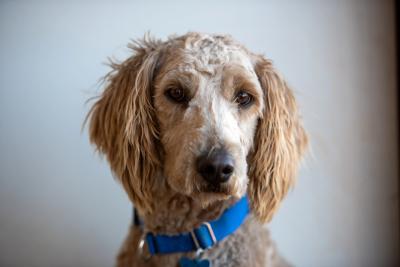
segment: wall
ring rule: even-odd
[[[0,9],[0,266],[110,266],[127,230],[131,215],[131,206],[121,188],[112,178],[106,162],[98,157],[89,144],[86,131],[81,134],[81,126],[89,107],[84,102],[102,89],[96,81],[110,69],[103,64],[109,55],[123,60],[129,53],[125,46],[130,39],[141,37],[148,30],[157,37],[165,38],[170,34],[191,31],[230,33],[253,51],[264,53],[272,59],[294,89],[311,139],[312,149],[300,173],[296,187],[290,194],[270,226],[274,237],[284,255],[297,266],[394,266],[399,259],[398,204],[398,158],[394,18],[393,1],[385,1],[214,1],[191,2],[185,1],[109,2],[75,1],[1,1]]]

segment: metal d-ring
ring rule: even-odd
[[[190,230],[190,233],[194,242],[195,246],[196,246],[195,257],[197,259],[201,258],[202,255],[204,251],[204,249],[202,249],[195,233],[193,229],[191,232]]]
[[[146,235],[147,234],[143,233],[140,239],[138,246],[139,255],[141,256],[144,261],[146,261],[150,260],[151,256],[152,256],[150,252],[149,251],[148,246],[146,244],[146,238],[145,240]],[[145,246],[147,247],[146,252],[145,251]]]

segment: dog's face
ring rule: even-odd
[[[165,42],[146,40],[132,47],[136,54],[120,64],[113,64],[114,71],[106,77],[108,84],[100,99],[94,105],[90,113],[90,139],[107,158],[112,169],[120,180],[132,200],[141,211],[151,213],[157,201],[155,192],[162,178],[169,190],[189,196],[204,206],[214,201],[233,197],[238,198],[248,193],[253,211],[261,221],[268,221],[292,184],[299,161],[307,145],[307,138],[300,122],[294,98],[289,88],[267,59],[250,52],[227,36],[222,36],[191,33],[183,36],[172,38]]]
[[[246,51],[237,46],[228,46],[223,39],[213,38],[204,39],[188,41],[178,46],[169,47],[165,54],[155,78],[154,89],[154,105],[160,129],[160,139],[164,150],[163,163],[164,175],[172,189],[183,194],[188,195],[205,205],[215,200],[222,199],[232,196],[240,197],[246,193],[248,178],[247,156],[252,146],[258,119],[262,114],[264,106],[262,89],[251,60]]]

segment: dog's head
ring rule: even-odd
[[[261,56],[253,54],[227,36],[190,33],[181,37],[170,38],[166,43],[147,39],[133,45],[134,55],[120,64],[112,64],[114,70],[106,77],[107,87],[90,112],[90,139],[107,158],[113,170],[138,208],[145,212],[153,212],[155,188],[164,183],[171,190],[191,197],[205,206],[213,202],[233,197],[238,198],[248,192],[253,211],[261,221],[268,221],[293,182],[300,158],[307,144],[307,138],[300,122],[294,97],[284,81],[273,67],[270,61]]]

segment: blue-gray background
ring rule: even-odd
[[[311,139],[312,149],[300,173],[296,188],[291,192],[271,224],[272,234],[284,255],[297,266],[394,266],[399,259],[398,202],[398,152],[396,107],[395,33],[394,1],[207,1],[0,1],[0,266],[110,266],[126,233],[131,216],[131,205],[119,185],[113,180],[106,162],[100,159],[89,144],[86,130],[81,134],[81,126],[89,107],[84,102],[101,90],[97,82],[109,69],[103,64],[109,55],[122,60],[130,54],[126,46],[130,39],[141,37],[149,30],[155,36],[164,38],[173,33],[183,34],[188,31],[230,33],[253,51],[263,53],[272,59],[294,89]]]

